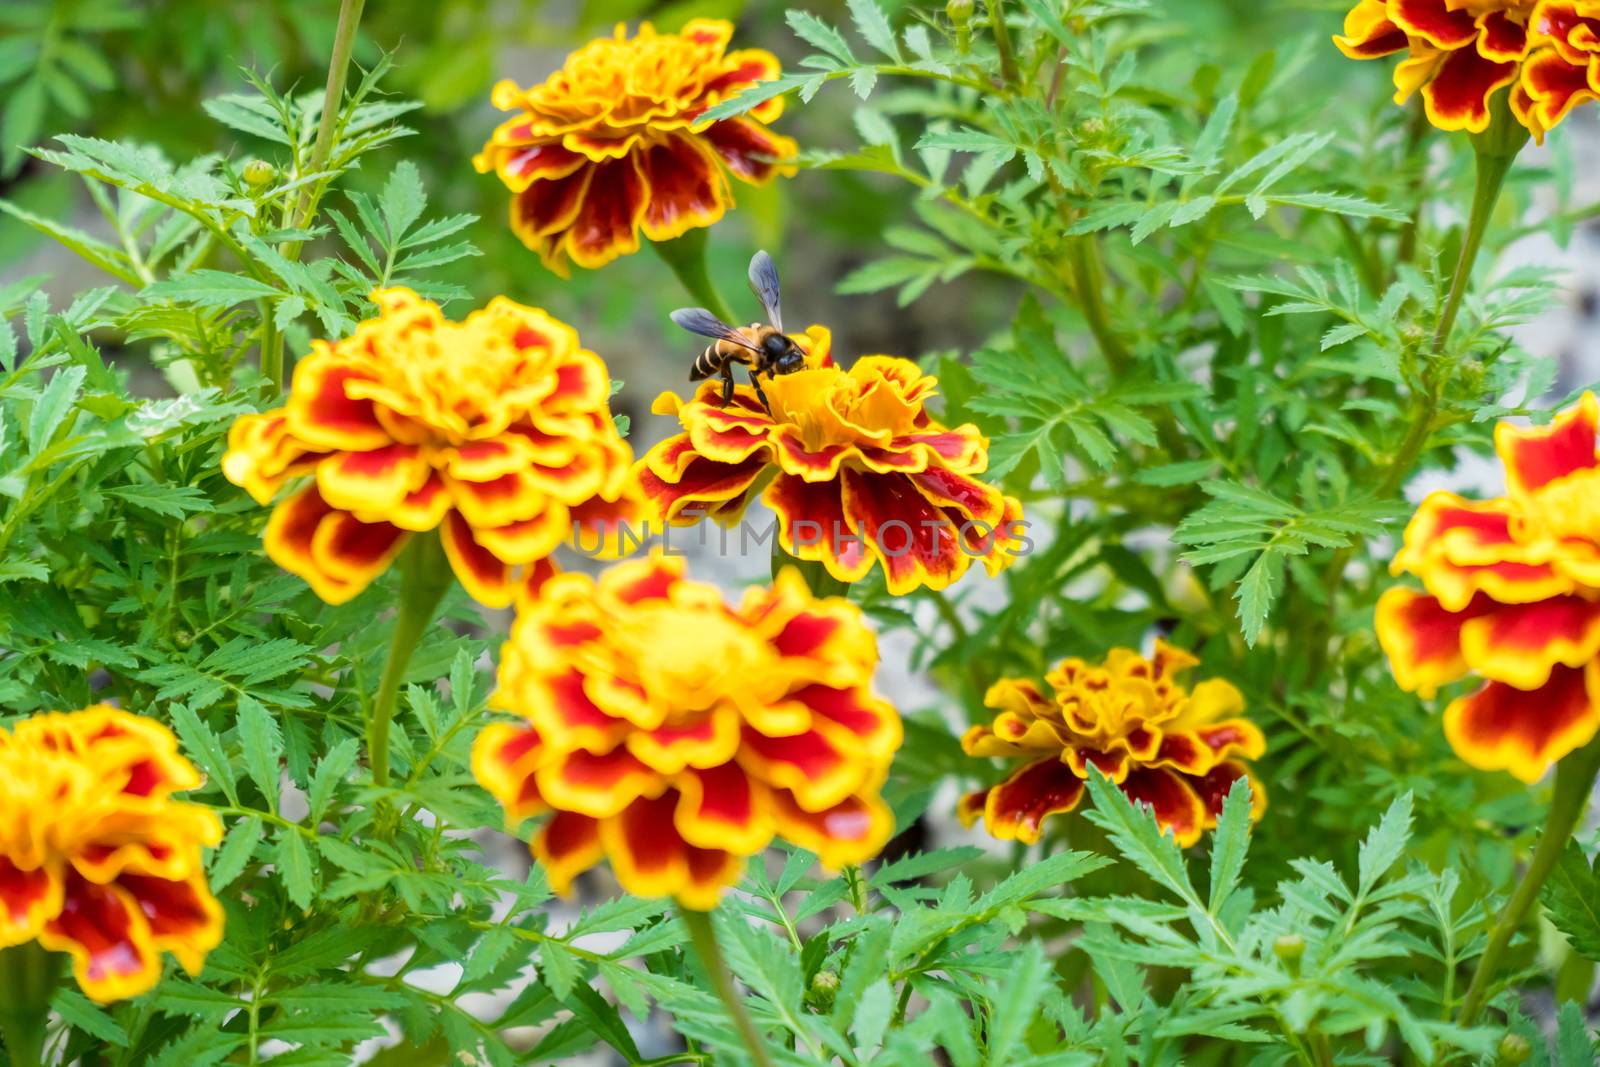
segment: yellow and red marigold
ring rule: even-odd
[[[775,835],[814,852],[831,869],[875,856],[891,834],[892,816],[878,794],[902,735],[898,714],[869,688],[877,657],[875,639],[858,609],[842,599],[816,600],[791,568],[767,588],[752,588],[737,608],[729,607],[715,587],[686,580],[681,559],[659,556],[617,564],[596,581],[574,573],[548,580],[537,600],[523,605],[503,652],[494,704],[527,720],[487,726],[472,753],[475,776],[506,810],[509,823],[552,811],[531,845],[556,890],[564,892],[576,875],[608,856],[622,888],[639,896],[673,896],[690,908],[709,909]]]
[[[733,202],[728,173],[750,184],[763,184],[775,175],[792,175],[797,145],[767,129],[783,112],[782,98],[765,101],[741,116],[708,123],[701,117],[706,110],[757,83],[778,78],[781,66],[771,53],[756,49],[726,51],[734,27],[725,20],[695,19],[676,34],[658,34],[648,22],[630,39],[620,23],[612,37],[594,40],[569,56],[561,70],[526,91],[508,79],[493,89],[494,106],[517,114],[500,125],[473,163],[482,174],[493,170],[514,195],[509,219],[514,232],[553,270],[565,274],[569,261],[591,269],[638,250],[640,228],[651,241],[664,241],[718,221]]]
[[[1075,658],[1065,659],[1046,676],[1048,695],[1031,680],[1003,679],[990,688],[985,704],[999,712],[990,724],[971,727],[961,741],[968,756],[1027,760],[1000,784],[964,796],[957,812],[967,826],[982,818],[988,832],[999,839],[1037,842],[1046,817],[1074,810],[1083,795],[1091,764],[1136,802],[1150,806],[1160,825],[1172,832],[1178,844],[1187,848],[1216,823],[1224,797],[1239,776],[1251,778],[1253,820],[1265,809],[1265,792],[1240,760],[1258,758],[1266,748],[1260,729],[1243,716],[1242,694],[1226,680],[1208,679],[1187,690],[1177,676],[1199,663],[1191,654],[1159,641],[1149,659],[1129,649],[1114,649],[1100,666]]]
[[[200,849],[220,842],[221,822],[207,808],[174,800],[170,794],[200,786],[202,777],[179,752],[176,740],[166,726],[103,704],[79,711],[38,715],[0,731],[0,909],[0,948],[37,940],[45,949],[69,953],[80,988],[99,1003],[135,996],[153,987],[161,976],[161,953],[170,951],[189,972],[198,974],[207,953],[221,941],[224,917],[207,884]]]
[[[1481,132],[1489,126],[1491,98],[1504,88],[1510,93],[1510,106],[1518,121],[1540,140],[1574,106],[1600,93],[1600,68],[1593,63],[1600,46],[1600,0],[1360,0],[1345,18],[1344,33],[1333,38],[1337,46],[1350,58],[1371,59],[1406,51],[1394,74],[1398,104],[1420,89],[1429,121],[1439,129]]]
[[[1472,674],[1485,682],[1480,689],[1449,704],[1443,716],[1446,736],[1461,759],[1483,770],[1506,770],[1528,783],[1538,780],[1554,762],[1588,742],[1600,727],[1600,461],[1595,450],[1600,407],[1591,393],[1543,428],[1496,427],[1496,447],[1507,473],[1508,495],[1475,502],[1442,491],[1426,497],[1408,526],[1391,572],[1415,574],[1425,591],[1399,587],[1385,591],[1377,606],[1376,630],[1399,686],[1431,698],[1440,687]]]
[[[922,585],[941,590],[962,576],[974,559],[981,559],[992,575],[1015,559],[1022,534],[1021,504],[975,477],[987,468],[987,440],[970,423],[952,429],[939,424],[924,409],[938,382],[907,360],[885,356],[864,356],[847,372],[832,363],[828,330],[816,325],[792,337],[807,354],[807,369],[764,380],[770,414],[748,386],[739,386],[730,405],[721,407],[721,382],[707,381],[687,403],[669,391],[656,399],[655,413],[676,415],[684,431],[655,446],[638,464],[639,485],[665,522],[689,526],[708,515],[729,526],[739,520],[756,493],[779,517],[778,541],[792,557],[823,563],[834,577],[847,583],[862,580],[876,563],[882,564],[890,594],[900,595]]]
[[[504,607],[513,600],[517,573],[530,582],[549,573],[548,556],[572,535],[607,548],[607,531],[637,516],[640,502],[629,470],[633,454],[612,423],[608,370],[597,355],[581,347],[575,330],[544,313],[498,297],[459,323],[445,319],[437,305],[397,287],[372,294],[381,311],[340,342],[315,341],[313,352],[297,364],[285,406],[238,419],[222,462],[225,475],[266,505],[292,480],[308,482],[275,508],[264,535],[265,551],[281,567],[306,579],[325,601],[338,604],[353,598],[390,565],[412,533],[438,530],[451,567],[471,595],[489,606]]]

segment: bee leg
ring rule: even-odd
[[[721,376],[723,380],[722,396],[720,406],[727,407],[731,402],[735,393],[735,383],[731,366],[725,363],[721,370]]]
[[[750,374],[750,380],[755,392],[757,398],[768,414],[772,414],[770,404],[761,387],[759,378],[753,370]]]

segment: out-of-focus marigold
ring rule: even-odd
[[[681,560],[659,556],[617,564],[596,581],[568,573],[547,581],[538,599],[522,607],[502,655],[494,704],[528,721],[490,725],[478,736],[473,755],[474,775],[505,808],[510,823],[551,810],[531,846],[556,889],[564,892],[576,875],[608,856],[622,888],[639,896],[673,896],[686,906],[707,911],[776,835],[814,852],[831,869],[870,858],[888,841],[893,819],[878,794],[902,735],[898,714],[869,688],[877,657],[875,638],[858,609],[842,599],[815,599],[792,568],[767,588],[751,588],[738,608],[729,607],[715,587],[686,580]]]
[[[1240,760],[1258,758],[1266,748],[1260,729],[1243,716],[1243,695],[1228,681],[1210,678],[1186,689],[1177,676],[1199,663],[1191,654],[1159,641],[1149,659],[1129,649],[1114,649],[1102,664],[1093,666],[1078,658],[1065,659],[1046,676],[1048,696],[1031,680],[1003,679],[988,690],[986,705],[1000,712],[989,725],[972,726],[961,741],[970,757],[1026,758],[1027,762],[1001,783],[963,797],[957,813],[968,826],[982,818],[989,834],[1002,839],[1036,843],[1046,817],[1074,810],[1083,794],[1091,763],[1134,801],[1150,806],[1157,820],[1184,848],[1196,842],[1204,830],[1214,827],[1226,794],[1239,776],[1250,778],[1254,820],[1265,810],[1265,792]]]
[[[1508,495],[1479,502],[1438,491],[1425,499],[1408,526],[1390,571],[1416,575],[1425,591],[1394,587],[1383,594],[1377,606],[1376,630],[1399,686],[1431,698],[1440,687],[1472,674],[1484,680],[1482,688],[1447,705],[1443,723],[1448,740],[1461,759],[1482,770],[1506,770],[1526,782],[1537,781],[1554,762],[1590,741],[1600,727],[1600,458],[1595,450],[1600,407],[1592,393],[1543,428],[1518,428],[1504,422],[1496,428],[1496,447],[1507,473]]]
[[[1407,51],[1394,74],[1397,104],[1421,89],[1428,120],[1439,129],[1481,132],[1490,125],[1492,96],[1506,88],[1513,115],[1539,140],[1576,105],[1600,94],[1600,0],[1360,0],[1345,18],[1344,33],[1333,38],[1337,46],[1350,58],[1370,59]]]
[[[572,327],[499,296],[458,324],[444,318],[437,305],[404,288],[375,291],[380,316],[361,323],[349,339],[321,342],[296,366],[285,406],[237,420],[222,462],[225,475],[265,505],[291,480],[309,476],[310,482],[275,508],[264,535],[265,551],[281,567],[306,579],[325,601],[338,604],[353,598],[390,565],[412,533],[437,529],[452,568],[470,594],[491,607],[512,602],[518,569],[530,584],[548,575],[550,553],[573,537],[586,549],[617,550],[609,532],[639,515],[641,502],[629,469],[634,457],[612,421],[608,370],[598,355],[582,348]]]
[[[792,557],[821,563],[839,581],[858,582],[881,562],[890,594],[901,595],[921,585],[940,590],[960,578],[977,558],[994,574],[1017,558],[1023,531],[1021,504],[975,477],[987,468],[987,439],[971,424],[946,429],[924,410],[938,383],[907,359],[866,355],[845,372],[831,361],[829,330],[815,325],[793,338],[807,354],[807,369],[766,380],[770,414],[748,386],[740,386],[728,407],[721,406],[722,383],[709,380],[686,402],[670,391],[657,398],[653,411],[677,416],[684,431],[658,444],[637,465],[639,484],[661,519],[674,525],[691,525],[708,516],[728,526],[738,521],[757,492],[780,519],[779,542]]]
[[[676,34],[660,34],[645,22],[631,39],[619,23],[613,37],[594,40],[569,56],[563,67],[540,84],[525,90],[509,79],[496,84],[492,98],[496,108],[517,113],[499,126],[474,162],[479,172],[494,171],[513,194],[510,227],[552,269],[565,275],[569,261],[593,269],[638,249],[640,228],[651,241],[665,241],[716,222],[734,204],[727,173],[753,185],[794,173],[795,142],[767,129],[783,113],[782,97],[762,102],[744,115],[709,123],[700,116],[708,109],[755,84],[779,77],[780,65],[773,55],[758,48],[726,52],[733,28],[728,21],[696,19]]]
[[[222,940],[223,914],[207,885],[200,849],[220,842],[221,822],[208,808],[174,800],[170,794],[199,786],[203,778],[179,752],[176,739],[164,725],[104,704],[79,711],[38,715],[0,731],[0,915],[0,948],[35,940],[46,949],[69,953],[79,985],[91,999],[104,1002],[135,996],[153,987],[161,977],[161,953],[170,951],[190,973],[199,973],[207,953]]]

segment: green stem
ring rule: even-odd
[[[1600,738],[1557,763],[1553,797],[1544,828],[1534,854],[1515,891],[1501,911],[1478,963],[1458,1016],[1458,1026],[1471,1026],[1484,1005],[1502,954],[1527,914],[1585,812],[1600,766]]]
[[[1475,185],[1466,232],[1446,301],[1439,318],[1422,375],[1422,387],[1413,407],[1408,433],[1378,478],[1377,495],[1382,500],[1398,492],[1425,450],[1453,362],[1438,360],[1447,344],[1488,225],[1511,165],[1527,138],[1526,132],[1511,116],[1502,93],[1495,106],[1505,113],[1496,115],[1488,132],[1474,136],[1475,162]],[[1329,607],[1321,614],[1311,644],[1313,678],[1320,674],[1329,655],[1327,632],[1335,617],[1337,595],[1345,569],[1353,556],[1354,545],[1336,550],[1323,575]]]
[[[985,0],[991,29],[993,34],[1000,63],[1002,81],[1006,89],[1014,88],[1018,82],[1018,74],[1005,17],[1002,0]]]
[[[426,533],[413,536],[399,559],[402,581],[392,641],[367,728],[368,758],[375,784],[383,788],[389,784],[389,733],[399,691],[414,650],[425,632],[439,603],[452,581],[452,574],[437,533]]]
[[[1070,258],[1073,282],[1078,304],[1114,379],[1123,378],[1130,368],[1130,355],[1111,326],[1102,295],[1104,273],[1098,246],[1092,234],[1086,234],[1073,241]]]
[[[757,1067],[774,1067],[762,1038],[752,1022],[735,990],[719,949],[710,913],[680,906],[677,912],[690,934],[691,941],[706,971],[715,992],[724,1005],[733,1021],[748,1054]]]
[[[654,250],[670,267],[688,294],[707,310],[730,325],[740,325],[718,292],[709,275],[706,260],[707,230],[698,227],[673,240],[651,243]]]
[[[350,61],[365,0],[341,0],[335,39],[332,51],[317,134],[306,173],[317,174],[326,166],[331,155]],[[301,192],[295,218],[296,227],[303,227],[309,223],[316,199],[312,186],[308,185]]]
[[[1474,193],[1466,231],[1449,292],[1432,340],[1431,353],[1436,356],[1444,350],[1469,283],[1473,266],[1479,252],[1489,219],[1496,204],[1506,176],[1515,157],[1514,151],[1509,156],[1480,150],[1476,156]]]
[[[272,385],[274,395],[282,395],[284,383],[283,364],[283,340],[277,329],[272,305],[263,300],[260,304],[261,325],[260,346],[260,372]]]
[[[50,1003],[58,982],[64,956],[46,950],[36,942],[26,942],[0,951],[0,1036],[4,1039],[11,1067],[42,1067]]]
[[[332,154],[348,71],[365,0],[341,0],[335,37],[330,60],[317,133],[304,174],[319,174],[327,165]],[[285,375],[282,334],[271,320],[265,320],[262,337],[261,369],[263,376],[272,382],[277,392],[281,394]],[[304,186],[284,221],[293,228],[305,228],[310,224],[325,184],[319,181]],[[282,245],[281,254],[290,261],[298,260],[302,247],[300,240]]]

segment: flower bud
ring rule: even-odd
[[[828,1008],[832,1006],[840,983],[839,977],[834,971],[822,970],[814,975],[810,984],[810,993],[813,1000],[819,1007]]]
[[[974,0],[948,0],[946,7],[946,13],[956,27],[963,28],[969,24],[975,9]]]
[[[1298,963],[1305,951],[1305,943],[1303,938],[1296,934],[1285,934],[1276,938],[1273,944],[1273,951],[1277,958],[1288,964]]]
[[[262,187],[273,181],[277,175],[276,167],[264,160],[254,159],[246,163],[242,171],[243,180],[252,187]]]
[[[1529,1042],[1519,1034],[1506,1033],[1497,1047],[1496,1064],[1514,1065],[1523,1063],[1529,1059],[1531,1052]]]

